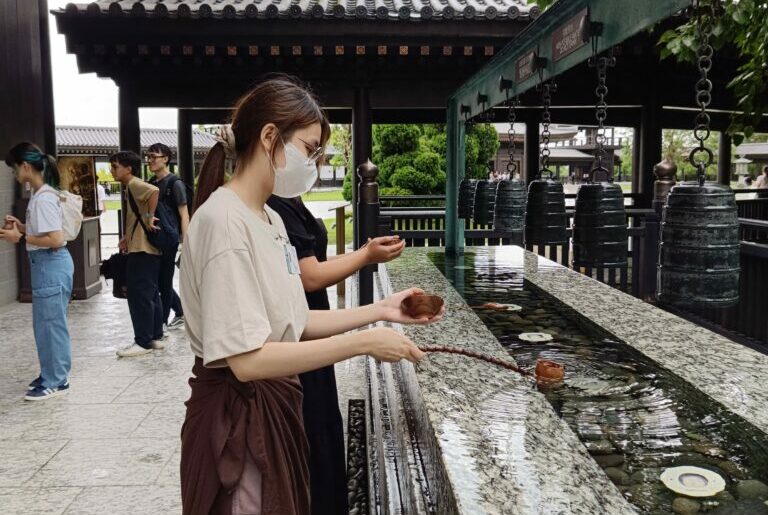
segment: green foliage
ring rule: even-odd
[[[554,4],[556,0],[527,0],[528,5],[529,4],[533,4],[537,5],[543,10]]]
[[[433,191],[437,183],[437,178],[433,176],[417,171],[413,166],[405,166],[396,171],[391,178],[392,186],[409,190],[416,194],[428,194]]]
[[[439,155],[431,151],[426,151],[418,154],[413,161],[413,167],[419,172],[430,176],[435,177],[441,172]]]
[[[447,138],[444,124],[400,125],[378,125],[373,127],[373,158],[379,169],[380,194],[384,196],[386,191],[396,188],[409,191],[413,194],[445,194],[446,170]],[[492,125],[484,124],[472,127],[466,137],[466,168],[470,177],[488,178],[488,162],[492,160],[498,150],[500,144],[495,129]]]
[[[419,139],[421,132],[418,126],[406,124],[397,124],[393,125],[381,125],[374,135],[374,140],[378,142],[382,158],[397,154],[403,154],[416,151],[419,147]]]
[[[333,125],[331,130],[330,145],[336,149],[339,153],[335,155],[330,159],[329,164],[335,167],[344,167],[346,171],[350,169],[352,156],[352,150],[351,131],[349,125]]]
[[[715,50],[723,48],[726,44],[735,48],[740,58],[740,64],[734,77],[728,85],[737,101],[738,108],[744,112],[733,116],[728,132],[734,135],[735,144],[739,144],[744,136],[748,137],[752,135],[763,114],[768,111],[768,66],[765,61],[768,50],[768,5],[762,0],[723,0],[724,13],[713,18],[713,32],[710,40]],[[696,28],[696,18],[662,34],[658,42],[661,47],[661,58],[673,56],[680,62],[694,62],[697,47]],[[713,0],[701,0],[702,5],[711,5]],[[717,51],[715,53],[713,66],[717,67]]]
[[[343,181],[342,192],[343,197],[346,201],[351,202],[352,200],[352,180],[353,172],[350,170],[348,170]]]
[[[380,186],[392,186],[391,178],[396,172],[404,167],[412,166],[418,154],[415,152],[409,152],[404,154],[398,154],[390,155],[382,159],[378,165],[379,171],[378,182]]]
[[[470,137],[476,138],[478,143],[478,150],[477,163],[486,164],[494,158],[500,146],[498,135],[494,126],[490,124],[479,124],[474,126],[470,132]]]
[[[405,188],[397,187],[383,187],[379,189],[380,196],[406,196],[414,194],[411,190]]]
[[[673,161],[678,167],[677,179],[681,181],[684,180],[692,180],[696,175],[696,170],[688,160],[689,153],[694,147],[698,146],[698,142],[693,136],[693,132],[688,130],[668,129],[664,129],[662,136],[662,149],[663,157]],[[706,171],[707,180],[715,180],[717,171],[717,159],[719,147],[719,142],[718,133],[713,131],[708,140],[706,140],[706,146],[712,150],[714,157],[714,162]]]

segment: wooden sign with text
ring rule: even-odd
[[[555,30],[552,35],[552,55],[553,61],[557,61],[568,55],[586,44],[582,37],[582,29],[589,20],[589,13],[587,7]]]

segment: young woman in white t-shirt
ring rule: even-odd
[[[316,182],[318,161],[331,132],[328,121],[312,94],[288,77],[266,78],[238,101],[233,112],[231,127],[221,132],[219,142],[208,153],[200,174],[195,215],[191,222],[181,258],[180,281],[187,331],[196,359],[182,437],[181,481],[184,513],[256,513],[309,514],[307,446],[301,421],[301,389],[296,375],[366,353],[382,361],[419,360],[425,355],[407,337],[392,329],[383,327],[347,332],[382,320],[404,324],[437,322],[442,312],[432,319],[412,319],[400,310],[401,301],[420,290],[410,289],[371,305],[346,310],[309,311],[298,271],[298,262],[279,215],[265,204],[271,194],[289,198],[302,194]],[[225,186],[225,161],[233,161],[235,173]]]
[[[25,399],[32,401],[44,400],[69,392],[68,378],[71,367],[71,345],[67,319],[68,306],[72,290],[74,267],[64,239],[62,213],[58,192],[59,172],[54,157],[44,154],[34,143],[22,142],[10,149],[4,161],[12,169],[16,180],[23,185],[29,184],[33,193],[28,204],[25,223],[10,215],[6,216],[4,227],[0,232],[0,238],[13,243],[26,242],[26,249],[30,263],[33,311],[33,327],[41,374],[30,383]]]

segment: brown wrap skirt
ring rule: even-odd
[[[302,418],[302,391],[297,377],[281,378],[242,383],[236,379],[229,368],[205,368],[200,358],[196,358],[192,377],[189,381],[192,390],[181,435],[181,482],[183,515],[229,515],[232,510],[232,495],[240,480],[248,452],[262,476],[261,494],[263,514],[304,515],[310,512],[308,449]]]

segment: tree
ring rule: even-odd
[[[338,152],[330,159],[329,164],[335,167],[343,167],[347,173],[351,169],[352,149],[351,133],[349,125],[332,125],[329,143]]]
[[[445,194],[447,142],[445,125],[441,124],[416,125],[412,124],[393,124],[373,126],[373,161],[379,168],[378,181],[381,195],[438,194]],[[467,177],[488,178],[488,165],[495,155],[500,145],[495,128],[488,124],[479,124],[468,128],[465,148]],[[343,192],[345,199],[352,200],[352,177],[349,173],[345,178]]]

